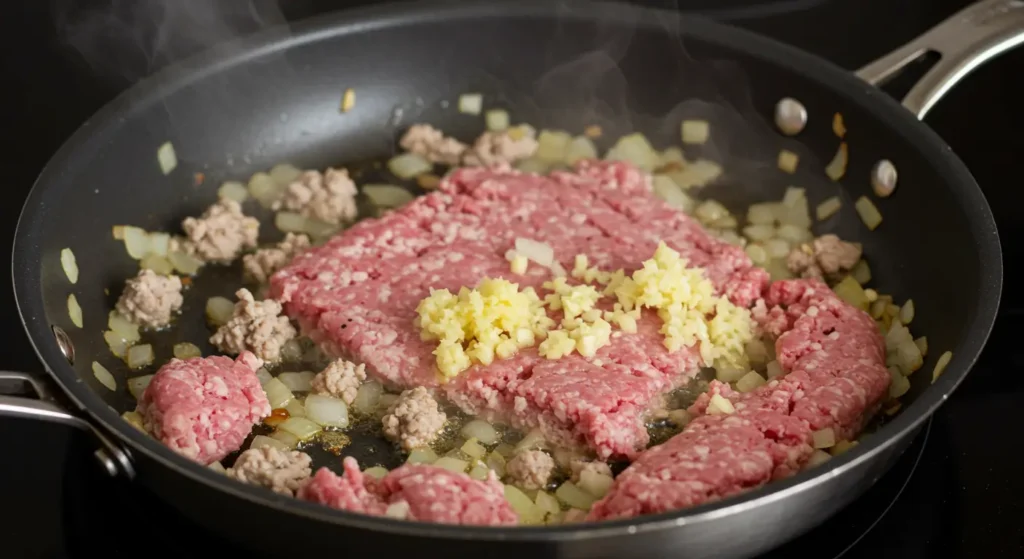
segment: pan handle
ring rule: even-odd
[[[132,462],[126,451],[90,422],[69,412],[54,399],[45,382],[37,376],[19,372],[0,371],[0,416],[28,419],[50,422],[72,427],[88,432],[96,439],[100,446],[95,452],[95,456],[105,471],[113,477],[122,476],[132,479],[135,474]],[[36,398],[10,395],[32,392]]]
[[[1024,42],[1024,0],[981,0],[965,8],[907,44],[858,70],[855,74],[872,85],[880,86],[907,66],[929,52],[938,53],[942,58],[910,89],[901,104],[922,120],[930,109],[961,80],[976,68],[1006,51]]]

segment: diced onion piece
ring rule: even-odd
[[[857,262],[857,263],[851,271],[851,274],[862,286],[870,282],[872,278],[871,270],[867,262],[863,259]]]
[[[762,266],[769,261],[769,258],[766,251],[762,245],[756,244],[749,244],[744,249],[754,265],[758,266]]]
[[[140,268],[150,270],[160,275],[168,276],[174,272],[174,266],[167,258],[151,253],[142,258],[140,262]]]
[[[544,517],[544,511],[539,508],[528,496],[516,487],[509,485],[504,485],[504,495],[510,506],[519,518],[520,524],[531,525],[542,524]]]
[[[283,192],[283,185],[278,184],[269,174],[262,172],[257,172],[251,176],[248,182],[247,187],[249,194],[265,208],[270,208],[276,200],[280,198]]]
[[[67,278],[72,284],[76,284],[79,276],[79,271],[74,253],[70,248],[63,248],[60,254],[60,259],[62,268]]]
[[[499,454],[505,458],[511,458],[517,451],[515,446],[503,442],[497,445],[497,446],[493,452]]]
[[[227,181],[222,184],[218,190],[218,197],[221,198],[233,200],[242,204],[249,196],[249,192],[244,184],[238,181]]]
[[[296,213],[282,211],[275,214],[275,227],[282,232],[300,233],[305,232],[306,226],[306,217]]]
[[[784,172],[792,174],[796,171],[799,159],[799,156],[794,152],[787,150],[780,150],[778,157],[778,168]]]
[[[289,417],[278,426],[278,429],[293,435],[300,441],[308,440],[317,434],[322,430],[320,425],[310,419],[302,417]],[[309,407],[307,402],[307,409]]]
[[[480,459],[487,455],[487,449],[483,446],[474,438],[469,438],[460,448],[460,450],[472,458]]]
[[[667,172],[666,174],[676,182],[679,187],[685,190],[706,186],[720,177],[723,171],[721,165],[712,161],[704,159],[699,159],[695,161],[687,163],[684,168]]]
[[[855,441],[841,440],[836,443],[834,447],[831,448],[829,452],[833,457],[838,456],[848,451],[859,444]]]
[[[526,257],[531,261],[536,263],[541,266],[550,268],[554,259],[554,250],[550,245],[529,239],[519,237],[515,239],[515,251],[519,254]]]
[[[433,464],[434,466],[446,469],[458,473],[464,473],[468,467],[468,463],[466,461],[447,456],[444,456],[437,459]]]
[[[115,240],[121,240],[123,241],[125,233],[126,226],[120,225],[116,225],[112,227],[112,235]]]
[[[392,174],[401,179],[411,179],[418,175],[432,171],[433,166],[426,158],[414,153],[403,153],[390,159],[387,164],[389,170]]]
[[[179,359],[188,359],[196,357],[200,357],[202,353],[199,347],[189,342],[184,342],[173,345],[173,356]]]
[[[571,507],[585,510],[589,510],[597,498],[593,495],[581,489],[570,481],[566,481],[556,489],[555,496],[562,502]]]
[[[399,399],[399,395],[395,394],[388,394],[386,393],[381,395],[378,401],[377,411],[384,411],[390,409],[393,404]]]
[[[745,351],[751,364],[757,365],[767,363],[769,356],[768,349],[763,340],[754,338],[745,344]]]
[[[845,175],[848,162],[848,148],[846,142],[841,142],[838,147],[837,151],[833,158],[826,167],[825,172],[833,181],[838,181]]]
[[[510,119],[507,111],[500,109],[493,109],[485,112],[485,119],[487,130],[493,132],[500,132],[506,130],[510,124]]]
[[[776,229],[773,225],[767,224],[755,224],[743,227],[743,234],[752,241],[766,241],[772,238],[776,235]]]
[[[787,257],[791,249],[791,246],[789,242],[783,239],[777,238],[773,238],[764,243],[765,250],[770,259],[783,259]]]
[[[833,291],[843,300],[852,305],[866,311],[869,307],[869,302],[862,286],[851,276],[847,276],[833,287]]]
[[[125,226],[124,231],[124,242],[127,252],[133,259],[138,260],[142,259],[150,250],[150,244],[147,232],[140,228],[131,226]]]
[[[74,294],[69,294],[67,298],[67,303],[68,313],[71,321],[76,327],[81,328],[83,327],[83,312]]]
[[[424,448],[415,448],[411,450],[405,463],[412,464],[432,464],[439,459],[437,455],[431,448],[422,447]]]
[[[690,422],[692,418],[689,412],[684,409],[677,409],[669,412],[668,415],[669,420],[678,427],[683,428]]]
[[[932,379],[933,384],[942,374],[951,360],[953,355],[951,351],[946,351],[939,357],[933,370]]]
[[[536,157],[531,157],[519,161],[515,165],[516,169],[522,172],[528,173],[543,174],[547,173],[550,167],[550,164]]]
[[[833,447],[836,443],[836,439],[834,431],[832,428],[825,428],[812,432],[812,441],[814,449],[825,449]]]
[[[250,445],[249,449],[260,449],[266,447],[275,448],[282,451],[288,451],[292,448],[287,444],[277,439],[268,436],[260,435],[256,435],[253,439]]]
[[[223,297],[216,296],[207,300],[205,310],[206,318],[215,326],[220,326],[228,322],[233,314],[234,310],[234,303]]]
[[[708,122],[703,120],[684,120],[681,124],[681,139],[683,144],[705,144],[709,138],[710,127]]]
[[[634,133],[622,137],[617,142],[606,154],[604,159],[611,161],[621,161],[628,162],[640,169],[648,172],[652,171],[658,166],[660,155],[652,146],[645,136],[639,133]]]
[[[585,469],[580,472],[578,487],[584,491],[597,498],[601,498],[605,496],[615,480],[609,475],[588,469]]]
[[[294,449],[301,441],[297,436],[287,431],[277,429],[269,436],[272,438],[284,444],[287,449]]]
[[[780,206],[775,206],[777,214],[777,219],[783,224],[789,224],[804,229],[809,229],[812,224],[808,203],[804,189],[793,187],[788,187]]]
[[[823,464],[832,458],[830,454],[821,450],[815,450],[811,455],[804,467],[805,469],[814,467]]]
[[[103,335],[105,341],[113,354],[118,357],[123,358],[126,356],[128,348],[131,346],[131,342],[127,341],[119,334],[113,331],[105,331]]]
[[[909,341],[912,343],[913,339],[908,329],[900,323],[896,322],[891,325],[885,336],[885,340],[886,350],[891,352],[896,350],[901,343]]]
[[[364,475],[377,479],[382,479],[389,473],[387,469],[383,467],[379,466],[373,466],[363,471]]]
[[[309,419],[322,426],[329,427],[345,428],[349,425],[348,409],[344,401],[340,399],[328,396],[316,394],[312,394],[305,398],[305,405],[306,415]]]
[[[745,369],[733,367],[718,367],[716,370],[716,379],[721,382],[735,382],[742,378],[746,373]]]
[[[909,375],[919,369],[923,364],[923,356],[919,348],[915,342],[905,340],[898,345],[896,352],[897,365],[904,375]]]
[[[714,394],[710,399],[707,408],[707,413],[710,415],[726,415],[734,412],[735,408],[731,402],[719,394]]]
[[[298,180],[302,173],[302,170],[288,163],[281,163],[273,167],[268,173],[270,177],[276,185],[283,189],[296,180]]]
[[[158,148],[157,153],[158,162],[161,170],[164,175],[167,175],[177,167],[178,161],[174,147],[171,142],[167,141]]]
[[[865,196],[861,196],[855,203],[855,208],[861,219],[868,229],[874,231],[882,221],[882,216],[871,200]]]
[[[138,369],[152,364],[155,358],[152,346],[149,344],[141,344],[128,348],[126,359],[127,365],[132,369]]]
[[[914,342],[917,346],[922,356],[926,356],[928,351],[928,344],[926,335],[918,338],[914,339]]]
[[[354,106],[356,102],[356,96],[355,92],[353,88],[347,88],[343,94],[342,101],[340,106],[340,110],[344,113],[346,113],[351,110]]]
[[[827,199],[818,205],[816,209],[816,216],[819,221],[823,221],[835,214],[841,209],[841,200],[838,196],[834,196]]]
[[[482,94],[474,93],[460,95],[458,99],[458,108],[459,112],[465,114],[478,115],[482,112],[483,98]]]
[[[146,375],[127,379],[127,387],[131,395],[137,399],[141,398],[143,393],[153,378],[153,375]]]
[[[676,146],[672,146],[662,151],[659,156],[658,165],[659,170],[667,167],[669,168],[681,169],[688,165],[682,149]]]
[[[288,403],[284,408],[288,413],[290,417],[307,417],[306,407],[299,399],[295,398]]]
[[[766,365],[766,374],[769,379],[772,379],[784,375],[784,371],[781,366],[777,360],[771,360]]]
[[[538,491],[535,500],[536,506],[547,515],[559,514],[561,508],[559,500],[546,491]]]
[[[265,367],[261,367],[256,371],[256,375],[261,385],[264,386],[268,382],[274,378],[270,373]]]
[[[307,370],[302,372],[284,372],[279,374],[277,378],[292,392],[307,392],[312,390],[312,381],[316,374]]]
[[[598,154],[597,149],[593,141],[585,136],[577,136],[570,142],[566,148],[566,152],[564,162],[571,166],[581,160],[588,159],[598,159]]]
[[[777,281],[785,279],[789,279],[793,277],[793,273],[789,270],[785,259],[770,259],[767,263],[763,265],[764,269],[769,272],[772,281]]]
[[[505,472],[506,460],[503,455],[496,451],[493,451],[488,454],[484,462],[488,468],[494,471],[499,478],[504,476]]]
[[[738,392],[745,393],[751,392],[766,384],[766,380],[760,374],[755,371],[750,371],[736,382],[736,388]]]
[[[192,275],[198,272],[203,263],[202,261],[190,255],[176,251],[169,251],[167,259],[178,272],[185,275]]]
[[[127,422],[140,431],[148,434],[145,429],[142,416],[138,412],[134,411],[129,411],[122,414],[121,417]]]
[[[367,415],[373,414],[377,409],[379,400],[383,391],[382,385],[374,381],[369,381],[362,384],[358,389],[355,398],[352,403],[353,410],[357,413]]]
[[[840,138],[844,138],[847,131],[841,113],[834,113],[832,128],[835,135]]]
[[[813,240],[813,234],[807,229],[790,224],[787,223],[780,226],[778,229],[776,234],[778,238],[787,241],[793,245],[797,245],[803,243]]]
[[[115,391],[117,387],[116,381],[112,374],[102,365],[94,360],[92,363],[92,369],[94,377],[104,386],[109,390]]]
[[[760,203],[749,205],[747,213],[747,221],[754,225],[775,225],[778,203]]]
[[[478,419],[474,419],[465,424],[459,432],[468,439],[476,439],[481,443],[487,445],[493,444],[499,441],[501,437],[500,433],[488,422]]]
[[[912,299],[908,299],[900,310],[899,314],[900,322],[905,325],[909,325],[913,320],[915,315],[915,311],[914,304]]]
[[[301,360],[303,349],[302,344],[296,337],[285,342],[282,346],[280,351],[281,359],[286,362]]]
[[[890,369],[891,383],[889,389],[889,396],[891,399],[895,399],[899,398],[908,392],[910,388],[910,380],[898,370],[891,367]]]
[[[537,450],[546,448],[546,442],[543,434],[540,429],[531,429],[514,448],[513,454],[528,450]]]
[[[388,184],[368,184],[362,187],[363,191],[372,202],[379,207],[390,208],[398,208],[413,200],[414,196],[411,192],[401,187]]]
[[[654,175],[652,182],[654,194],[663,200],[670,206],[678,210],[689,213],[694,209],[695,204],[694,200],[684,193],[677,183],[668,176],[661,174]]]
[[[703,224],[710,224],[730,215],[728,211],[721,203],[714,200],[706,200],[696,207],[694,214]]]
[[[284,408],[286,404],[292,400],[294,396],[290,390],[278,378],[273,378],[262,385],[267,395],[271,409]]]
[[[555,163],[561,163],[565,161],[568,153],[568,148],[572,140],[572,136],[567,132],[559,130],[541,130],[537,137],[538,147],[533,157],[550,164]]]

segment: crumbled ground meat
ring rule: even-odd
[[[296,491],[311,477],[311,457],[300,451],[283,451],[273,447],[263,447],[258,449],[249,449],[242,453],[227,471],[228,476],[243,482],[266,487],[278,493],[295,496]]]
[[[218,329],[209,342],[225,353],[237,354],[245,350],[250,351],[263,360],[272,363],[280,359],[282,345],[298,334],[286,316],[280,316],[282,308],[279,302],[270,299],[257,302],[249,291],[243,288],[235,293],[239,300],[235,305],[233,314],[230,320]]]
[[[266,283],[271,275],[284,266],[297,254],[310,246],[309,236],[299,234],[287,233],[285,239],[272,248],[262,248],[252,254],[248,254],[243,257],[243,268],[244,274],[247,279],[256,283]]]
[[[183,221],[182,227],[188,238],[183,242],[176,242],[174,247],[209,262],[228,263],[236,258],[244,249],[256,247],[259,229],[259,220],[242,214],[241,205],[236,201],[223,198],[206,210],[200,218],[189,217]]]
[[[365,365],[361,364],[357,365],[344,359],[337,359],[331,363],[322,371],[315,376],[312,382],[313,390],[320,394],[330,395],[343,400],[348,404],[352,403],[362,382],[366,380]]]
[[[440,410],[436,401],[423,386],[402,392],[398,399],[389,408],[382,421],[385,436],[399,443],[403,449],[407,450],[428,445],[438,434],[443,427],[447,418],[444,412]]]
[[[547,485],[555,468],[555,463],[553,458],[542,450],[527,450],[518,453],[507,462],[506,469],[506,474],[512,480],[513,484],[524,489],[542,489]]]
[[[468,166],[489,166],[501,163],[511,164],[531,156],[535,153],[538,147],[538,143],[531,129],[523,128],[498,132],[486,132],[478,138],[471,149],[467,150],[464,156],[463,163]]]
[[[426,124],[418,124],[412,126],[400,140],[400,146],[407,151],[423,156],[431,162],[454,166],[459,164],[466,149],[466,145],[453,138],[444,136],[442,132]]]
[[[356,196],[357,192],[355,184],[349,176],[347,169],[331,169],[323,173],[316,171],[305,171],[285,189],[282,199],[274,203],[274,209],[283,208],[323,222],[336,225],[354,219],[357,213]]]
[[[123,291],[116,305],[116,311],[130,321],[143,327],[158,328],[165,326],[170,322],[173,313],[179,309],[184,301],[181,293],[182,285],[180,278],[174,275],[164,276],[147,269],[141,269],[136,277],[127,280]]]
[[[843,241],[833,234],[828,234],[815,239],[812,243],[804,244],[793,249],[787,257],[787,265],[790,271],[801,278],[822,278],[828,276],[835,276],[841,272],[851,270],[860,259],[862,251],[859,245]]]
[[[586,471],[607,476],[612,477],[611,469],[607,463],[598,461],[574,460],[570,464],[570,468],[572,473],[571,480],[574,482],[578,482],[582,473]]]

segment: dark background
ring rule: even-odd
[[[1018,282],[1021,186],[1020,168],[1024,53],[1017,51],[979,70],[934,110],[928,120],[973,171],[994,209],[1003,241],[1007,274],[1002,315],[990,345],[974,373],[937,415],[917,471],[892,510],[847,557],[1024,557],[1024,484],[1017,432],[1024,398],[1024,358],[1016,348],[1022,319]],[[124,1],[12,0],[5,3],[0,32],[2,67],[0,129],[7,136],[2,154],[4,202],[0,204],[0,245],[9,248],[24,195],[52,152],[97,109],[136,80],[156,70],[170,60],[209,45],[218,38],[252,31],[280,16],[290,20],[371,2],[285,0],[282,12],[233,0]],[[158,504],[148,502],[138,489],[113,484],[93,472],[87,444],[62,429],[0,419],[0,499],[5,513],[0,518],[0,557],[55,557],[67,552],[136,555],[142,540],[158,536]],[[679,0],[642,3],[711,13],[822,55],[852,70],[905,42],[966,4],[963,0]],[[890,475],[874,497],[805,540],[829,556],[852,541],[884,511],[903,481]],[[18,321],[8,273],[0,273],[0,368],[34,371],[39,369]],[[201,11],[214,4],[229,15],[214,25],[160,29],[151,15],[170,3]],[[115,26],[94,16],[99,8],[131,25]],[[80,516],[92,517],[88,528],[81,528]]]

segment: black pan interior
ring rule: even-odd
[[[961,377],[985,339],[998,299],[1001,274],[995,230],[980,191],[946,147],[870,88],[813,59],[788,59],[789,50],[765,46],[740,34],[697,21],[677,27],[673,20],[620,9],[608,12],[536,7],[504,10],[501,18],[481,8],[455,17],[430,16],[383,18],[367,25],[312,26],[265,37],[257,49],[250,43],[231,46],[217,64],[205,59],[163,75],[131,92],[91,122],[56,156],[33,191],[20,224],[14,271],[20,307],[38,349],[73,397],[134,442],[165,452],[118,424],[115,414],[135,407],[123,380],[147,371],[131,372],[110,354],[100,334],[123,282],[138,266],[111,236],[111,225],[128,223],[150,230],[176,231],[182,217],[198,214],[216,198],[216,188],[223,180],[240,179],[284,161],[311,168],[384,158],[393,153],[398,134],[414,122],[428,122],[468,142],[483,129],[482,117],[459,114],[454,103],[463,92],[483,92],[486,107],[508,107],[514,120],[579,133],[585,125],[601,124],[608,139],[638,129],[662,148],[677,144],[681,118],[704,118],[712,123],[712,143],[687,155],[700,154],[723,163],[727,175],[705,195],[739,206],[780,198],[789,184],[806,188],[812,205],[836,194],[845,202],[838,218],[816,227],[816,233],[832,232],[863,244],[879,291],[916,301],[915,334],[928,336],[931,353],[904,402],[914,401],[927,391],[934,359],[946,349],[961,349],[946,375]],[[854,213],[853,200],[870,192],[869,171],[878,158],[891,159],[900,171],[895,196],[875,202],[885,217],[880,229],[869,233]],[[807,129],[796,138],[784,138],[770,122],[775,103],[784,96],[801,100],[811,117]],[[831,129],[836,111],[845,119],[850,164],[844,180],[834,184],[822,172],[840,142]],[[69,333],[78,356],[72,367],[60,362],[49,326],[58,325]],[[164,141],[173,141],[180,164],[170,176],[162,176],[154,153]],[[200,320],[183,320],[174,332],[177,340],[198,343],[210,335]],[[59,265],[59,251],[68,246],[76,253],[82,277],[70,286]],[[801,154],[800,172],[790,176],[776,169],[776,156],[782,147]],[[110,392],[95,380],[90,368],[93,359],[105,364],[118,380],[118,391]],[[65,298],[74,292],[84,312],[84,329],[71,325]],[[358,100],[352,112],[340,113],[339,103],[346,88],[354,88]],[[205,297],[186,298],[186,316],[201,314]],[[277,235],[269,224],[262,229],[265,241]],[[169,358],[169,347],[158,347],[158,360]],[[943,396],[937,395],[919,408],[933,407]],[[956,381],[951,379],[939,389],[948,394]]]

